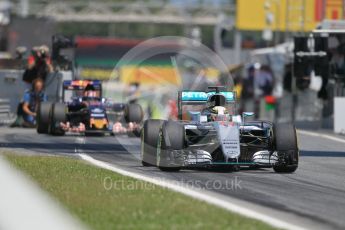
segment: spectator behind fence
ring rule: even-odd
[[[267,65],[262,65],[259,70],[256,70],[254,76],[254,105],[255,119],[258,119],[261,115],[263,110],[261,108],[263,98],[264,99],[268,96],[272,94],[273,89],[274,85],[274,81],[273,74],[269,66]]]
[[[47,98],[43,90],[44,86],[44,82],[41,78],[37,78],[32,82],[32,86],[31,90],[25,92],[24,96],[23,97],[22,109],[23,115],[23,126],[29,127],[33,126],[32,127],[36,125],[36,113],[38,109],[39,104],[44,101],[47,101]]]
[[[252,111],[254,111],[254,87],[255,71],[256,71],[253,65],[251,65],[247,70],[247,74],[243,80],[243,86],[241,94],[241,112]]]
[[[261,97],[271,95],[273,90],[274,82],[273,75],[271,70],[269,66],[265,65],[261,66],[260,70],[254,79],[255,91],[256,89],[255,96],[257,97]]]
[[[254,84],[255,70],[254,66],[250,66],[247,71],[247,76],[244,78],[243,83],[243,89],[242,91],[241,98],[245,100],[246,99],[253,99],[254,95]]]
[[[49,48],[45,45],[43,45],[39,47],[33,47],[31,52],[33,53],[28,57],[28,60],[27,67],[23,75],[23,81],[29,84],[31,84],[34,80],[38,78],[43,79],[43,81],[45,81],[48,74],[52,72],[53,72],[53,68],[49,54]]]

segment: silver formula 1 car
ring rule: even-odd
[[[236,107],[235,93],[226,91],[221,87],[210,87],[208,92],[182,91],[178,92],[179,121],[150,119],[145,121],[141,134],[141,150],[143,166],[156,166],[165,171],[177,171],[183,168],[217,167],[236,170],[241,166],[260,167],[273,167],[274,171],[281,173],[292,173],[298,168],[299,152],[295,127],[291,124],[276,124],[266,121],[254,121],[246,122],[245,117],[254,115],[251,113],[244,113],[240,115],[235,115]]]

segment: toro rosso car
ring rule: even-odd
[[[50,102],[44,102],[39,105],[37,116],[37,132],[55,135],[63,135],[67,132],[75,132],[89,134],[115,134],[119,133],[138,134],[140,129],[139,125],[142,121],[143,113],[141,106],[137,104],[111,103],[102,97],[102,87],[101,82],[96,80],[92,81],[86,80],[63,81],[63,102],[52,103]]]
[[[165,171],[177,171],[183,168],[217,167],[234,170],[238,170],[240,166],[261,167],[272,167],[277,172],[292,173],[298,168],[299,152],[295,129],[292,124],[276,124],[266,121],[245,121],[245,117],[254,115],[248,112],[235,116],[235,93],[226,91],[221,87],[210,87],[208,92],[182,91],[178,93],[178,103],[179,121],[150,119],[145,121],[141,135],[141,145],[142,165],[147,166],[156,166]]]

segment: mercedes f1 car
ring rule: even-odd
[[[140,131],[140,124],[143,118],[143,112],[141,106],[137,104],[112,103],[102,97],[102,87],[101,82],[96,80],[92,81],[88,80],[63,81],[63,102],[52,103],[50,102],[44,102],[39,105],[37,116],[37,132],[55,135],[63,135],[67,132],[77,132],[81,133],[99,135],[107,134],[127,133],[131,135],[139,135]]]
[[[237,171],[241,166],[260,167],[273,167],[274,171],[280,173],[292,173],[298,168],[299,152],[295,127],[291,124],[276,124],[266,121],[245,121],[247,116],[252,116],[253,113],[244,113],[240,115],[235,115],[236,108],[235,93],[226,91],[220,87],[210,87],[208,92],[182,91],[178,93],[178,101],[179,121],[150,119],[145,121],[141,135],[141,145],[142,165],[147,166],[156,166],[165,171],[177,171],[183,168],[204,167],[220,167]]]

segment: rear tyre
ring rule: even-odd
[[[275,150],[277,151],[278,163],[273,166],[274,171],[278,173],[293,173],[298,168],[299,154],[296,131],[294,125],[290,124],[276,124],[273,131],[274,133],[274,138]]]
[[[155,166],[157,162],[157,147],[159,136],[160,129],[164,121],[162,120],[155,119],[145,120],[144,125],[141,134],[141,145],[142,165],[145,166]]]
[[[160,170],[172,172],[180,170],[182,165],[182,159],[176,155],[176,150],[183,150],[185,146],[185,131],[184,127],[181,123],[174,121],[168,121],[163,123],[160,133],[159,142],[157,150],[157,165]]]
[[[124,116],[126,123],[130,123],[130,122],[138,124],[142,122],[144,114],[143,113],[142,107],[138,104],[127,104],[124,111]],[[128,132],[128,136],[131,137],[140,137],[140,130],[135,130],[131,132]]]
[[[67,109],[65,104],[61,103],[54,103],[52,106],[51,115],[50,132],[52,135],[61,136],[65,134],[65,131],[60,127],[60,123],[63,122],[63,123],[66,122],[66,111]]]
[[[142,107],[138,104],[127,104],[124,111],[124,116],[125,120],[128,124],[130,122],[137,123],[141,123],[143,119],[143,112]]]
[[[41,102],[39,105],[36,119],[37,123],[37,133],[42,134],[48,134],[49,130],[50,115],[52,104],[53,103],[47,102]]]

